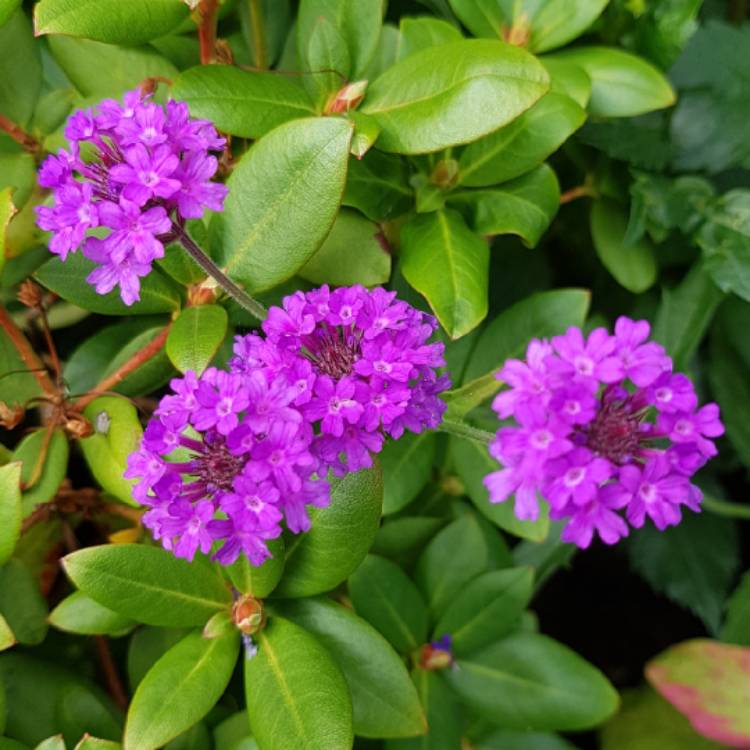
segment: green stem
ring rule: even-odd
[[[173,223],[173,231],[185,250],[207,275],[211,276],[224,291],[228,294],[242,307],[261,322],[267,317],[267,310],[262,304],[249,295],[223,273],[192,239],[183,227]]]
[[[707,496],[703,498],[702,507],[706,510],[717,515],[730,518],[750,520],[750,505],[720,500]]]
[[[266,42],[264,33],[263,18],[263,13],[261,5],[261,0],[248,0],[249,10],[249,22],[255,67],[264,71],[268,66]]]
[[[463,422],[451,419],[444,419],[441,423],[438,428],[441,431],[480,443],[486,445],[490,443],[495,438],[494,434],[471,426]]]

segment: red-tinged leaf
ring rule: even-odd
[[[750,713],[747,708],[750,697],[750,649],[703,639],[696,639],[679,644],[669,649],[653,660],[646,667],[647,678],[662,695],[689,719],[694,728],[701,734],[732,748],[750,748]]]

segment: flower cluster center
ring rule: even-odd
[[[643,435],[641,428],[643,414],[639,412],[633,412],[627,401],[618,401],[603,404],[593,421],[588,427],[586,434],[586,444],[591,450],[618,465],[624,464],[634,456],[638,455]]]
[[[229,492],[233,490],[233,479],[240,474],[246,462],[246,456],[235,456],[230,453],[223,440],[217,440],[214,444],[206,444],[204,453],[196,458],[197,469],[196,474],[206,486]]]
[[[352,373],[355,364],[360,356],[360,350],[359,341],[336,331],[327,333],[317,340],[312,359],[314,365],[318,372],[338,380]]]

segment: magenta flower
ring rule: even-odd
[[[173,231],[188,219],[201,218],[206,209],[221,211],[226,192],[226,186],[212,181],[218,167],[218,160],[207,152],[223,148],[224,141],[208,121],[191,119],[186,105],[170,101],[165,109],[137,91],[125,93],[123,103],[105,99],[97,108],[76,111],[69,119],[64,132],[71,144],[69,151],[62,150],[46,159],[39,171],[39,184],[53,191],[54,204],[36,208],[39,228],[52,232],[49,249],[63,259],[83,246],[84,255],[98,265],[87,279],[101,295],[119,286],[122,300],[129,305],[140,299],[140,279],[150,272],[153,262],[164,256],[164,243],[174,238]],[[111,230],[108,235],[89,236],[89,231],[99,227]],[[80,143],[91,144],[84,151],[94,153],[84,159],[80,152]]]
[[[647,322],[618,318],[613,336],[600,327],[585,338],[577,327],[548,342],[535,340],[529,344],[526,361],[509,360],[498,373],[498,378],[511,387],[497,395],[492,406],[502,420],[512,417],[515,425],[501,427],[489,448],[490,455],[503,467],[484,478],[492,502],[503,502],[515,493],[517,517],[536,520],[539,512],[538,498],[547,499],[552,519],[567,521],[561,538],[586,548],[597,533],[605,543],[612,544],[628,534],[628,524],[639,529],[649,517],[660,531],[681,521],[682,505],[698,512],[702,493],[689,479],[717,452],[713,440],[724,432],[716,404],[700,407],[691,382],[684,374],[672,373],[672,362],[659,344],[647,341],[650,329]]]

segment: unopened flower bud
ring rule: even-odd
[[[17,404],[11,406],[0,400],[0,427],[10,430],[16,427],[23,419],[25,412],[23,407]]]
[[[250,635],[256,633],[264,627],[265,623],[265,617],[262,602],[249,595],[241,596],[234,604],[232,611],[232,618],[235,625],[243,634]]]
[[[419,663],[419,667],[428,671],[433,671],[450,667],[455,663],[451,649],[451,635],[445,635],[437,640],[423,646],[420,652]]]
[[[357,108],[364,97],[368,82],[367,80],[361,80],[346,85],[336,93],[336,95],[330,100],[325,109],[326,114],[341,114]]]

